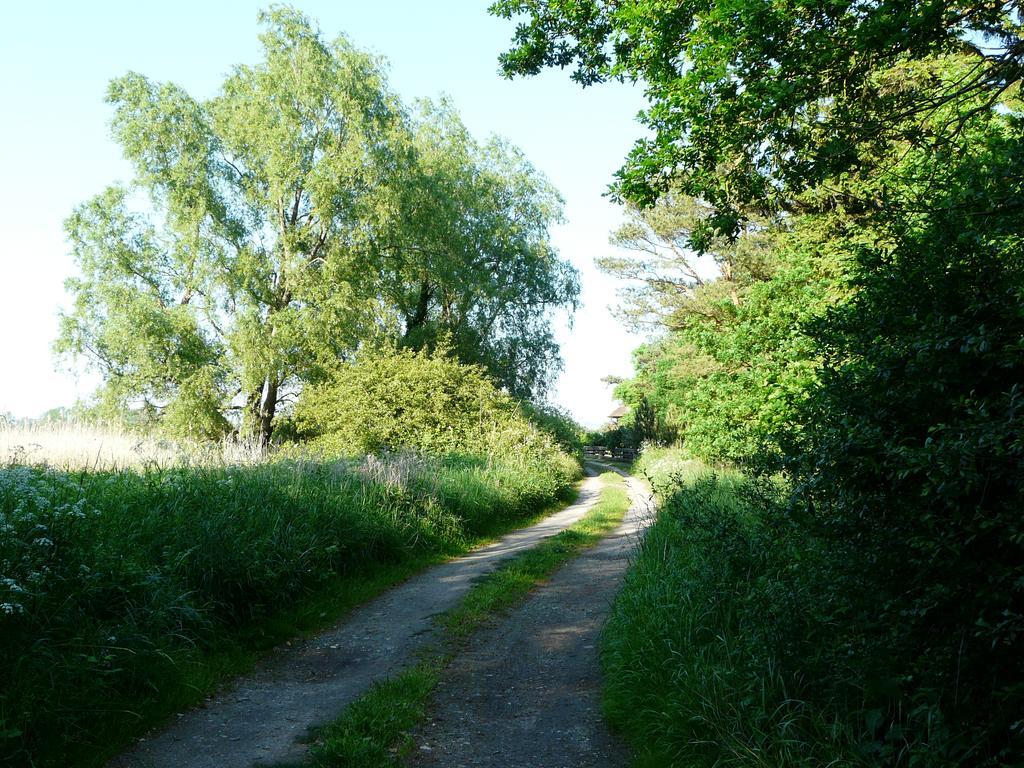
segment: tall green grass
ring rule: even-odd
[[[542,464],[520,457],[426,459],[407,456],[390,459],[340,462],[275,461],[249,466],[203,466],[72,472],[16,465],[0,467],[0,764],[94,765],[131,734],[205,692],[221,676],[239,671],[261,648],[302,628],[302,605],[327,621],[342,606],[360,598],[430,560],[464,551],[473,540],[507,528],[551,503],[569,488],[580,468],[570,459]]]
[[[606,711],[611,723],[626,735],[638,751],[637,765],[652,768],[730,766],[769,768],[885,764],[871,753],[870,713],[859,711],[859,692],[850,684],[815,621],[817,605],[828,596],[828,586],[809,583],[805,576],[816,571],[814,559],[828,556],[805,539],[796,540],[784,524],[771,488],[755,486],[736,472],[712,470],[676,451],[645,451],[635,470],[650,479],[661,507],[617,596],[602,642]]]

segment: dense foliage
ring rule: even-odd
[[[680,451],[647,450],[635,469],[652,480],[660,506],[658,518],[647,534],[613,608],[602,641],[606,712],[614,725],[626,732],[637,749],[637,765],[643,767],[745,765],[781,767],[834,765],[855,766],[892,761],[905,746],[895,731],[887,731],[881,704],[888,694],[885,681],[872,675],[869,688],[863,687],[864,673],[875,675],[874,665],[887,663],[885,656],[851,652],[846,626],[828,623],[835,615],[834,583],[820,580],[829,549],[786,520],[780,494],[756,488],[735,471],[716,473]],[[915,764],[942,765],[933,759]]]
[[[45,468],[0,466],[0,751],[0,763],[46,765],[97,764],[106,749],[192,700],[217,678],[217,661],[228,647],[243,655],[263,646],[261,630],[268,622],[281,621],[285,638],[296,629],[283,614],[326,591],[344,596],[352,580],[384,573],[390,567],[463,551],[475,537],[503,529],[557,500],[579,472],[568,456],[562,463],[524,462],[520,456],[426,458],[407,456],[347,462],[277,462],[245,467],[184,467],[160,470],[67,473]],[[328,599],[320,610],[338,610]]]
[[[794,502],[812,515],[810,522],[838,557],[828,568],[845,597],[842,619],[867,628],[864,644],[885,656],[873,674],[890,689],[884,721],[913,720],[907,740],[928,738],[928,751],[913,743],[911,753],[941,756],[952,764],[1024,760],[1024,654],[1020,643],[1024,637],[1024,451],[1021,394],[1024,371],[1024,264],[1020,128],[1015,120],[971,126],[951,153],[908,154],[914,204],[882,216],[876,228],[885,247],[864,248],[858,255],[854,298],[832,310],[810,329],[822,357],[820,382],[795,409],[795,424],[783,438],[785,468],[794,481]],[[920,214],[920,209],[942,211],[942,215]]]
[[[819,764],[833,760],[890,765],[1015,765],[1024,760],[1024,653],[1024,556],[1020,382],[1024,380],[1024,267],[1021,209],[1024,135],[1019,90],[1022,51],[1018,10],[1008,4],[747,2],[687,3],[512,0],[494,5],[499,14],[528,13],[504,62],[509,74],[574,63],[584,84],[618,76],[644,79],[652,105],[645,118],[654,134],[639,143],[620,174],[617,191],[640,207],[614,239],[636,255],[603,261],[604,269],[633,281],[624,310],[629,320],[657,323],[659,338],[637,352],[637,376],[618,388],[623,400],[653,405],[658,437],[681,440],[692,456],[737,464],[785,484],[770,502],[705,480],[671,494],[657,534],[666,564],[647,556],[645,590],[664,578],[669,597],[691,590],[679,622],[696,621],[688,663],[703,664],[704,632],[736,640],[709,668],[722,670],[714,706],[677,719],[672,759],[702,751],[706,763]],[[768,710],[754,692],[778,690],[783,721],[762,723],[748,717]],[[720,276],[710,281],[695,270],[691,249],[714,258]],[[786,728],[801,721],[803,744],[818,743],[824,751],[795,749]],[[666,697],[698,695],[682,671]],[[658,633],[658,624],[633,617],[637,632]],[[789,716],[801,700],[815,717]]]
[[[536,408],[521,406],[507,394],[499,390],[481,367],[459,363],[444,345],[432,352],[392,349],[362,350],[352,362],[338,365],[324,382],[305,389],[296,407],[295,419],[300,435],[313,446],[333,454],[354,456],[383,451],[413,450],[430,455],[518,455],[528,460],[552,463],[568,460],[562,449],[573,451],[575,446],[558,444],[572,439],[568,420]],[[536,426],[530,415],[536,415],[551,432]]]
[[[1005,170],[1020,166],[1020,127],[1012,117],[975,121],[945,152],[907,150],[873,178],[867,174],[846,187],[844,205],[792,222],[774,245],[779,261],[772,276],[751,286],[737,304],[720,298],[724,322],[691,311],[675,331],[637,354],[638,376],[621,388],[625,397],[638,393],[659,403],[660,414],[695,456],[737,462],[764,473],[783,470],[792,488],[788,502],[765,513],[786,519],[787,540],[764,544],[799,561],[777,587],[814,594],[824,605],[797,605],[817,642],[781,679],[788,689],[810,674],[812,652],[836,661],[846,652],[845,671],[813,692],[815,706],[848,700],[853,680],[866,691],[861,705],[873,728],[855,731],[882,764],[1011,764],[1022,752],[1018,712],[1024,697],[1020,644],[1024,606],[1020,585],[1024,548],[1020,514],[1024,476],[1018,391],[1024,366],[1024,253],[1021,249],[1018,176]],[[859,208],[877,194],[886,200],[885,208]],[[815,582],[831,585],[828,594],[812,593]]]
[[[648,406],[653,412],[645,437],[656,442],[684,441],[695,453],[710,461],[736,461],[776,453],[765,441],[771,433],[786,424],[791,415],[793,399],[814,379],[817,366],[813,344],[802,328],[804,322],[819,316],[843,290],[842,282],[828,273],[825,264],[794,252],[792,262],[776,267],[772,277],[738,291],[735,301],[714,282],[695,289],[693,300],[676,314],[676,329],[634,350],[634,377],[617,385],[615,394],[636,411]]]
[[[717,233],[735,234],[747,206],[796,209],[792,199],[808,186],[860,166],[862,147],[876,152],[901,141],[942,141],[946,132],[921,132],[917,118],[927,118],[938,108],[952,106],[957,116],[946,129],[971,116],[976,98],[987,110],[1020,81],[1024,52],[1017,6],[998,0],[969,3],[958,0],[884,0],[873,4],[844,0],[824,4],[810,0],[742,0],[703,2],[692,0],[496,0],[490,12],[508,18],[525,15],[516,28],[514,47],[500,58],[506,75],[535,74],[545,66],[574,67],[573,78],[585,86],[619,77],[643,83],[651,106],[641,117],[652,135],[637,142],[620,174],[616,191],[635,203],[650,204],[669,189],[700,198],[714,207],[709,226],[699,227],[694,238],[702,244]],[[924,92],[879,75],[900,70],[918,60],[947,55],[964,56],[968,66],[954,77],[935,77]]]
[[[105,377],[98,406],[108,414],[154,422],[177,436],[216,437],[237,429],[269,442],[280,406],[365,341],[385,339],[420,349],[447,334],[461,359],[481,364],[506,388],[520,397],[542,394],[559,361],[551,327],[551,309],[574,306],[578,290],[576,271],[554,253],[547,228],[561,216],[561,198],[517,149],[496,138],[482,145],[471,136],[447,102],[407,110],[387,85],[383,63],[341,37],[326,43],[311,22],[292,9],[276,7],[263,15],[262,61],[236,67],[213,98],[199,101],[174,84],[154,82],[134,72],[109,84],[113,134],[135,171],[131,186],[113,186],[77,208],[65,225],[81,274],[67,283],[76,303],[63,319],[58,351],[87,357]]]
[[[938,514],[923,522],[890,508],[891,530],[847,529],[841,541],[829,527],[812,523],[790,507],[784,485],[752,482],[735,471],[713,472],[681,450],[646,450],[636,469],[653,481],[660,504],[659,518],[649,532],[613,609],[603,641],[607,712],[639,748],[641,765],[715,766],[725,763],[773,766],[860,765],[1017,765],[1020,752],[1016,691],[1021,674],[1019,654],[1011,652],[1014,639],[1013,585],[1000,580],[1001,547],[1014,547],[1012,540],[997,541],[985,531],[965,543],[958,535],[959,525],[946,525],[941,535],[929,530]],[[987,585],[981,595],[966,594],[970,549],[986,547],[995,565],[969,583]],[[935,538],[945,538],[947,560],[928,562],[932,581],[921,580],[922,559]],[[893,583],[892,570],[899,570],[906,594],[875,591]],[[934,571],[954,569],[966,580],[957,583]],[[988,607],[999,619],[973,615]],[[877,547],[878,536],[887,536],[890,547]],[[865,550],[882,556],[867,564]],[[857,539],[872,538],[870,548]]]

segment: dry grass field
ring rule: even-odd
[[[169,440],[133,433],[119,427],[97,426],[68,421],[36,423],[0,421],[0,466],[16,465],[46,466],[67,471],[163,468],[191,466],[251,465],[265,459],[265,453],[253,444],[227,441],[213,445]]]

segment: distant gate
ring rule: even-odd
[[[625,461],[634,461],[639,453],[635,448],[611,448],[603,446],[597,446],[589,445],[583,447],[584,456],[587,458],[607,459]]]

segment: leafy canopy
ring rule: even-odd
[[[343,36],[327,43],[308,19],[292,9],[276,7],[262,14],[262,60],[235,68],[212,99],[197,100],[178,87],[131,73],[109,84],[113,134],[135,170],[131,185],[112,187],[77,208],[66,225],[81,275],[68,283],[76,304],[63,318],[58,352],[85,355],[105,375],[101,403],[114,412],[155,420],[172,432],[208,437],[239,429],[269,441],[279,408],[289,405],[305,383],[321,379],[337,360],[349,357],[362,342],[383,339],[419,348],[450,334],[462,359],[479,363],[506,388],[521,396],[541,393],[559,363],[550,325],[552,309],[576,306],[577,274],[551,247],[547,228],[561,216],[560,196],[515,148],[497,139],[482,146],[471,137],[449,104],[426,105],[412,116],[387,85],[382,61],[357,49]]]
[[[647,206],[668,189],[704,199],[716,209],[711,225],[696,232],[695,242],[702,248],[714,231],[735,234],[746,208],[791,207],[793,192],[859,165],[862,144],[879,150],[892,141],[925,139],[939,143],[976,108],[987,109],[1020,79],[1024,57],[1020,20],[1016,5],[995,0],[964,2],[960,0],[837,0],[827,3],[808,0],[716,0],[710,3],[691,0],[497,0],[490,12],[505,18],[519,18],[512,48],[500,58],[506,75],[535,74],[547,66],[573,67],[573,78],[585,86],[615,78],[643,82],[650,104],[641,119],[654,135],[638,141],[618,175],[614,190],[625,199]],[[906,88],[902,70],[918,59],[945,54],[965,54],[967,67],[957,72],[935,72],[927,90]],[[923,132],[915,117],[927,117],[945,103],[963,106],[950,114],[951,123]]]

